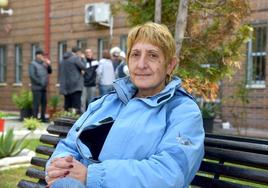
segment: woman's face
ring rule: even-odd
[[[149,43],[143,42],[137,42],[132,48],[130,53],[128,63],[130,75],[131,80],[138,89],[139,90],[137,96],[140,97],[144,97],[151,96],[161,91],[165,86],[165,80],[167,74],[171,74],[173,67],[166,65],[166,61],[163,52],[160,48]]]

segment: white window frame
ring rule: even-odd
[[[99,38],[98,41],[98,57],[100,60],[103,56],[103,52],[104,50],[109,48],[109,38],[107,37],[102,37],[104,38]]]
[[[87,48],[87,40],[85,39],[78,39],[77,42],[77,47],[79,47],[83,53]]]
[[[32,43],[31,46],[31,59],[32,61],[35,60],[35,54],[37,50],[40,46],[39,43]]]
[[[126,53],[127,53],[127,35],[121,35],[120,38],[120,49]]]
[[[6,76],[7,72],[7,49],[5,45],[0,45],[0,83],[3,84],[6,82],[7,74]]]
[[[252,89],[264,88],[266,87],[266,83],[265,79],[266,75],[265,69],[263,70],[265,75],[263,80],[254,80],[253,76],[254,67],[253,62],[254,64],[253,59],[257,57],[262,57],[263,55],[265,62],[265,66],[267,66],[266,58],[267,54],[266,50],[267,46],[267,26],[265,25],[255,25],[254,28],[263,28],[265,33],[264,35],[266,36],[265,38],[264,49],[261,51],[257,51],[253,52],[253,49],[254,41],[260,41],[257,37],[255,40],[253,35],[252,39],[248,42],[247,49],[247,58],[246,77],[247,82],[246,87],[249,88],[254,88]],[[264,36],[259,36],[262,37]]]
[[[57,81],[59,84],[59,66],[63,58],[64,53],[67,51],[67,41],[59,41],[58,44],[58,72]],[[55,85],[58,86],[58,84]]]
[[[22,82],[23,65],[23,61],[22,57],[23,59],[22,45],[20,44],[15,44],[15,81],[14,79],[16,85],[17,84],[21,84]]]

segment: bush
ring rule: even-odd
[[[53,109],[57,109],[57,108],[60,102],[60,97],[56,95],[55,95],[51,97],[49,101],[49,107],[50,105]]]
[[[64,117],[73,119],[77,119],[81,116],[74,111],[60,111],[58,112],[53,115],[53,119],[59,118],[60,117]]]
[[[32,130],[32,131],[41,126],[41,122],[37,119],[32,117],[30,118],[24,118],[23,124],[25,128],[29,129],[27,130]]]
[[[0,119],[4,119],[2,118],[6,116],[6,114],[4,112],[0,112]]]
[[[26,144],[25,139],[28,135],[28,134],[23,137],[23,138],[16,140],[14,140],[14,131],[13,129],[9,129],[7,132],[2,134],[0,138],[0,158],[16,156],[17,155],[25,148],[26,148],[29,143],[28,141]]]
[[[17,95],[18,94],[13,94],[12,96],[12,100],[16,106],[20,109],[30,109],[32,108],[33,100],[32,93],[29,91],[25,90],[21,90],[19,94]]]

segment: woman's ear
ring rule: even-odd
[[[167,74],[170,75],[171,75],[177,64],[177,58],[174,56],[171,60],[169,64],[168,65],[167,70]]]

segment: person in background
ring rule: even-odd
[[[86,111],[87,106],[91,100],[95,97],[96,97],[96,79],[97,75],[96,70],[98,66],[98,61],[93,58],[93,53],[92,49],[89,49],[89,48],[85,50],[85,54],[86,60],[85,64],[86,68],[83,75],[84,79],[84,85],[81,98],[81,111],[84,112]]]
[[[117,67],[115,73],[116,71],[116,78],[122,78],[126,76],[129,76],[129,72],[128,67],[126,63],[126,56],[124,51],[121,51],[120,53],[120,57],[121,61],[119,65]]]
[[[89,104],[88,110],[78,119],[69,132],[67,138],[60,141],[46,166],[46,181],[51,188],[65,188],[69,185],[78,188],[98,188],[102,187],[109,188],[187,188],[198,170],[204,155],[204,132],[201,112],[193,97],[183,89],[181,79],[172,75],[176,62],[175,42],[173,37],[166,26],[150,22],[135,27],[130,30],[127,41],[127,60],[130,76],[115,80],[114,91]]]
[[[100,96],[102,96],[108,93],[113,90],[113,82],[115,79],[115,73],[113,67],[112,61],[111,61],[109,52],[108,50],[104,50],[103,53],[103,58],[99,61],[99,65],[96,71],[97,71],[97,80],[99,88],[99,92]]]
[[[31,62],[30,66],[29,67],[29,74],[31,82],[31,86],[33,98],[33,117],[38,118],[39,108],[40,104],[41,106],[41,121],[43,122],[47,122],[47,120],[45,116],[46,110],[47,101],[46,94],[48,83],[48,75],[52,73],[51,63],[50,60],[44,57],[44,53],[42,49],[37,49],[35,55],[35,60]]]
[[[120,63],[121,59],[120,61],[120,55],[121,49],[118,47],[114,47],[110,49],[111,60],[112,60],[114,71],[115,71],[117,67]]]
[[[83,55],[81,52],[80,48],[76,47],[74,47],[73,49],[72,47],[72,52],[68,52],[64,53],[63,58],[63,59],[60,64],[59,71],[60,93],[64,95],[64,110],[67,111],[74,108],[77,113],[80,113],[81,105],[81,95],[83,87],[83,79],[82,70],[83,70],[87,69],[82,61]]]

